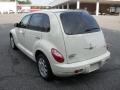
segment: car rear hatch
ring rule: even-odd
[[[64,12],[63,14],[62,12],[60,16],[63,28],[64,39],[66,48],[67,58],[67,62],[70,63],[79,62],[83,61],[88,60],[101,55],[105,53],[106,53],[107,49],[106,51],[106,46],[103,34],[98,25],[92,16],[91,17],[88,13],[82,12]]]

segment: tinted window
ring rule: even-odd
[[[42,15],[43,19],[43,23],[44,31],[47,32],[50,30],[50,21],[48,15],[44,14]]]
[[[28,24],[29,20],[31,16],[29,15],[26,16],[22,19],[20,23],[20,27],[25,28]]]
[[[64,30],[66,34],[71,35],[78,34],[89,33],[96,32],[100,30],[98,25],[94,18],[90,15],[88,13],[82,12],[64,12],[66,13],[62,13],[60,16],[63,27]]]
[[[32,29],[46,32],[48,29],[46,29],[50,27],[49,18],[46,14],[33,14],[29,23],[29,27]]]

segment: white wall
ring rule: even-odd
[[[17,6],[16,2],[0,2],[0,11],[1,13],[8,12],[8,14],[10,10],[14,11],[15,13],[17,10]]]

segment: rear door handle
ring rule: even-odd
[[[20,30],[20,33],[22,34],[26,33],[24,31]]]
[[[40,37],[37,36],[34,38],[38,39],[42,39]]]

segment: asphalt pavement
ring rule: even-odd
[[[48,82],[43,80],[39,75],[37,68],[36,63],[34,62],[20,51],[20,50],[15,51],[11,49],[9,42],[9,30],[13,28],[13,24],[1,24],[0,27],[0,90],[120,90],[120,31],[116,30],[113,30],[103,29],[107,43],[109,43],[109,49],[111,53],[111,57],[108,62],[107,64],[106,64],[99,70],[89,74],[84,74],[76,76],[69,77],[63,78],[55,78],[55,80]]]

